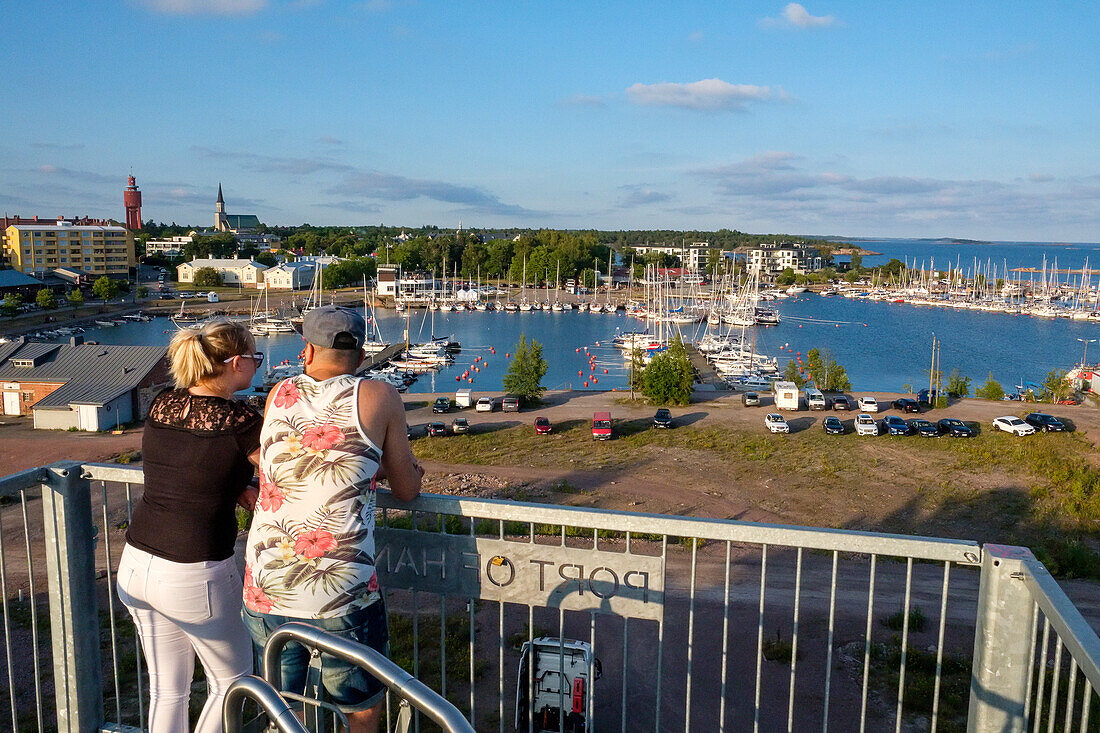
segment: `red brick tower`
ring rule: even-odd
[[[140,230],[142,225],[141,218],[141,211],[142,197],[135,181],[135,177],[131,175],[128,180],[128,185],[124,190],[124,202],[126,213],[126,227],[131,230]]]

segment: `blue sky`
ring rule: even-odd
[[[101,0],[10,4],[5,10],[5,69],[0,86],[8,107],[0,122],[0,210],[23,215],[84,214],[122,218],[121,189],[131,169],[144,193],[143,218],[208,224],[220,180],[230,213],[254,213],[267,223],[507,226],[578,228],[690,228],[858,236],[956,237],[1041,241],[1100,241],[1100,53],[1095,42],[1100,2],[754,2],[644,3],[435,2],[428,0]]]

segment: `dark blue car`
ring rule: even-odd
[[[937,425],[941,433],[949,435],[952,437],[973,437],[975,434],[972,428],[971,428],[960,420],[953,418],[946,418],[938,421]]]
[[[939,437],[940,433],[938,427],[933,423],[924,419],[911,419],[908,423],[912,431],[922,437]]]
[[[883,430],[890,435],[910,435],[910,426],[900,417],[891,415],[883,418],[882,423]]]
[[[1064,424],[1060,420],[1053,416],[1048,414],[1035,412],[1028,414],[1023,420],[1042,432],[1063,432],[1066,428]]]

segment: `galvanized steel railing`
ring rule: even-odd
[[[1096,729],[1093,698],[1100,679],[1100,640],[1044,568],[1026,550],[958,541],[426,495],[405,505],[380,492],[376,555],[391,617],[391,655],[419,679],[459,707],[478,730],[502,730],[514,722],[519,642],[546,635],[587,641],[603,662],[603,678],[586,689],[583,711],[593,730],[857,730],[1082,731]],[[66,463],[0,478],[0,496],[17,496],[19,504],[3,509],[0,584],[5,603],[5,652],[13,727],[31,730],[55,708],[59,730],[88,731],[109,720],[141,725],[140,659],[133,631],[113,596],[112,516],[124,517],[141,470],[113,465]],[[53,653],[21,654],[12,618],[14,558],[23,556],[37,575],[47,565]],[[34,692],[19,665],[53,666],[56,701]],[[109,613],[110,635],[100,654],[96,594]],[[40,490],[45,522],[36,526],[28,509]],[[30,594],[41,593],[40,577],[19,580]],[[534,729],[530,715],[520,728]]]

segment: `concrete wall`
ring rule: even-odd
[[[66,430],[72,427],[79,428],[79,414],[77,410],[68,408],[62,409],[38,409],[33,411],[33,425],[35,429],[43,429]]]

